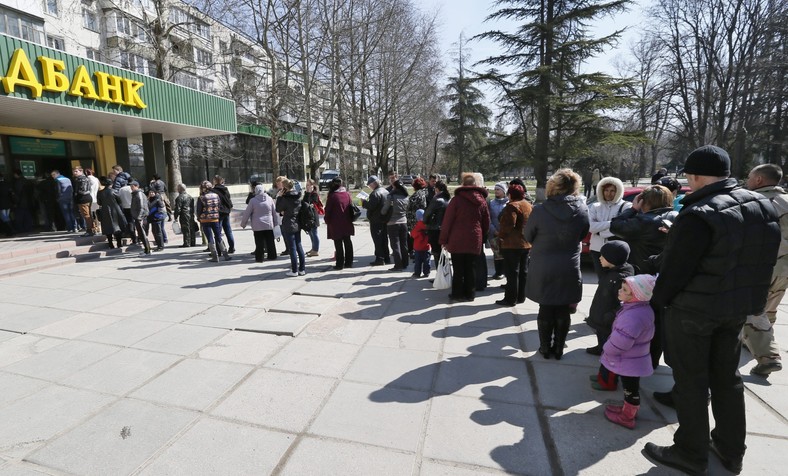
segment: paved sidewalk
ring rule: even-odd
[[[321,226],[321,257],[308,258],[306,277],[285,278],[286,259],[257,265],[249,254],[253,244],[251,231],[235,230],[238,252],[231,262],[208,263],[201,247],[184,251],[175,244],[149,258],[138,258],[134,252],[0,280],[0,474],[156,475],[167,474],[403,475],[562,474],[677,474],[649,463],[640,453],[646,441],[669,445],[676,423],[675,412],[654,402],[650,392],[671,387],[670,370],[665,367],[642,381],[643,402],[636,430],[631,431],[605,421],[602,403],[622,393],[592,391],[586,378],[598,368],[598,360],[582,351],[596,341],[583,321],[596,285],[587,283],[579,312],[574,315],[566,352],[560,363],[537,356],[536,305],[530,301],[511,309],[492,304],[503,295],[497,280],[472,303],[447,304],[447,291],[432,290],[426,279],[410,279],[410,273],[368,267],[372,246],[367,227],[358,226],[355,268],[331,271],[333,246]],[[747,374],[754,361],[745,351],[741,366],[745,376],[749,434],[744,474],[783,474],[788,464],[788,370],[773,374],[768,381]],[[788,305],[782,305],[776,332],[783,349],[788,345]],[[710,474],[727,474],[712,455]]]

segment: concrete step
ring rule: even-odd
[[[109,250],[105,236],[84,237],[72,234],[44,234],[19,237],[2,243],[4,250],[0,252],[0,278],[17,275],[72,263],[95,259],[105,256],[109,252],[114,255],[121,250]]]

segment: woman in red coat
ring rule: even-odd
[[[329,191],[326,203],[324,220],[327,226],[327,237],[334,241],[336,262],[333,269],[338,270],[352,267],[353,257],[353,245],[350,237],[354,235],[353,212],[351,204],[352,198],[343,185],[340,177],[333,179],[329,186]]]
[[[461,187],[455,189],[455,197],[450,201],[446,210],[442,224],[439,241],[451,254],[453,274],[451,300],[462,302],[475,300],[475,261],[481,252],[490,223],[489,211],[486,200],[488,193],[484,186],[476,186],[476,180],[472,174],[464,174]]]

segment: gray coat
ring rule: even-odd
[[[399,190],[395,189],[389,193],[381,211],[382,215],[387,215],[388,217],[387,225],[407,224],[407,214],[409,201],[407,194],[402,194]]]
[[[136,192],[132,192],[131,211],[132,217],[136,220],[147,220],[148,214],[148,200],[140,188]]]
[[[526,281],[526,297],[542,305],[566,305],[580,303],[582,294],[582,277],[580,267],[581,240],[585,237],[589,229],[588,209],[579,196],[566,195],[550,196],[547,201],[534,208],[527,222],[523,232],[526,241],[532,244],[528,260],[528,277]]]
[[[276,200],[276,211],[280,213],[282,217],[280,228],[283,233],[289,233],[294,234],[299,233],[300,229],[298,225],[297,217],[301,204],[301,193],[292,190],[285,193]]]

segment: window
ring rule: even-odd
[[[130,70],[142,74],[146,74],[146,70],[147,62],[143,57],[124,51],[120,51],[120,63],[122,68]]]
[[[203,50],[199,48],[195,48],[195,59],[197,63],[204,66],[208,66],[212,64],[212,55],[210,52]]]
[[[211,93],[213,92],[214,84],[213,80],[203,78],[199,78],[199,87],[200,91]]]
[[[116,27],[118,33],[124,33],[127,35],[131,35],[131,23],[128,18],[120,14],[116,14]]]
[[[149,60],[147,65],[148,69],[148,75],[154,77],[156,77],[157,73],[157,66],[155,61],[151,60]]]
[[[202,22],[192,18],[192,22],[190,30],[197,35],[201,37],[206,39],[210,39],[210,26]]]
[[[148,42],[148,35],[146,30],[144,26],[135,22],[133,26],[134,37],[143,42]]]
[[[182,10],[178,8],[172,8],[170,11],[170,22],[174,24],[185,24],[189,22],[188,14]]]
[[[27,16],[22,13],[5,10],[0,5],[0,33],[4,33],[19,38],[40,44],[44,44],[45,40],[44,29],[44,25],[42,21]]]
[[[82,9],[83,27],[89,30],[98,32],[98,23],[97,18],[95,12],[88,8],[84,7]]]
[[[46,4],[47,12],[48,13],[55,16],[58,16],[59,12],[58,4],[58,0],[46,0]]]
[[[228,51],[228,46],[227,42],[220,40],[219,43],[219,50],[222,54],[226,54]]]
[[[95,61],[99,61],[101,60],[100,53],[98,50],[91,48],[86,48],[86,56],[87,58]]]
[[[174,76],[173,81],[174,83],[193,89],[198,89],[198,81],[197,77],[189,73],[182,71],[177,71]]]
[[[51,36],[47,36],[47,45],[51,48],[63,51],[65,50],[65,46],[64,39],[60,37]]]

